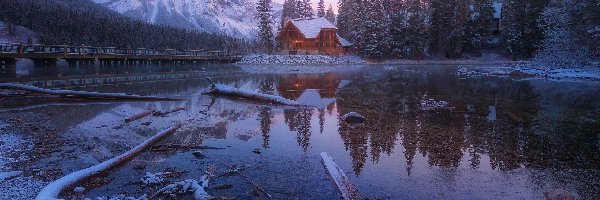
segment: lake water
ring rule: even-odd
[[[114,75],[133,74],[146,75],[188,73],[196,76],[160,80],[134,81],[125,78],[120,82],[108,84],[62,85],[71,89],[111,92],[123,92],[181,98],[186,100],[165,102],[106,102],[6,99],[0,109],[14,116],[36,114],[44,116],[55,127],[54,147],[58,151],[41,155],[19,168],[26,171],[33,169],[59,169],[63,175],[109,158],[138,144],[150,135],[175,123],[181,123],[183,128],[162,143],[216,147],[224,149],[169,149],[165,151],[148,151],[103,177],[84,183],[87,197],[107,196],[122,193],[132,196],[151,194],[166,183],[189,179],[199,179],[208,168],[221,175],[226,173],[232,165],[277,199],[338,199],[340,195],[321,163],[320,152],[327,152],[346,173],[364,198],[375,199],[543,199],[545,192],[559,187],[571,192],[578,199],[600,199],[600,83],[591,81],[548,80],[535,78],[521,79],[488,76],[464,77],[456,73],[458,66],[355,65],[349,66],[213,66],[118,68],[97,68],[17,69],[17,75],[5,74],[0,80],[15,80],[49,85],[47,80],[82,79],[109,74]],[[202,95],[209,85],[202,77],[210,75],[216,81],[239,88],[279,95],[311,106],[301,108],[273,105],[236,98]],[[240,175],[214,177],[207,192],[214,196],[234,197],[239,199],[266,198],[263,194],[256,196],[250,183]],[[179,176],[169,178],[161,185],[145,186],[139,181],[145,172],[186,171]],[[125,125],[123,119],[149,109],[167,110],[179,107],[187,109],[161,117],[147,117]],[[447,101],[452,109],[424,110],[418,106],[423,99]],[[365,123],[356,125],[345,123],[340,117],[349,112],[356,112],[367,118]],[[230,189],[215,188],[224,184],[232,184]],[[193,152],[201,152],[206,158],[197,158]],[[46,143],[38,143],[35,148],[45,148]],[[52,82],[53,87],[61,87],[59,83]]]

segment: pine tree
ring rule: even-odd
[[[297,9],[299,14],[299,18],[313,18],[314,16],[314,12],[311,5],[310,0],[298,0],[297,3]]]
[[[381,21],[384,17],[383,0],[366,0],[366,10],[367,10],[364,21],[364,29],[363,36],[364,38],[362,47],[366,55],[375,58],[380,58],[384,55],[387,48],[387,42],[381,39],[386,38],[386,30],[385,24]]]
[[[465,37],[464,41],[465,49],[475,55],[480,55],[484,47],[487,43],[493,36],[494,19],[494,9],[492,0],[474,0],[473,3],[472,8],[470,11],[470,17],[467,23],[467,27],[465,31]]]
[[[364,43],[365,29],[367,27],[365,18],[368,17],[367,15],[370,9],[366,6],[367,1],[359,0],[347,0],[348,7],[346,11],[348,16],[347,17],[347,25],[345,25],[348,32],[346,38],[350,40],[354,45],[352,46],[356,49],[362,49],[362,44]]]
[[[304,0],[304,16],[302,17],[307,18],[313,18],[314,16],[314,11],[311,4],[310,0]]]
[[[317,8],[317,17],[324,17],[325,15],[325,9],[324,0],[319,0]]]
[[[267,52],[271,53],[274,47],[273,40],[273,34],[271,25],[272,19],[271,0],[259,0],[256,7],[257,11],[257,17],[259,21],[259,42],[262,48]]]
[[[502,20],[503,26],[503,38],[507,54],[514,59],[524,59],[529,58],[538,50],[541,45],[541,41],[543,38],[543,32],[539,26],[538,21],[541,12],[546,5],[547,1],[545,0],[507,0],[503,8]]]
[[[600,60],[600,0],[572,0],[573,4],[577,5],[574,9],[572,14],[573,16],[573,21],[572,25],[574,25],[576,37],[582,42],[584,43],[586,47],[590,49],[592,59]]]
[[[300,17],[297,7],[298,4],[297,4],[296,0],[285,0],[283,6],[281,21],[280,28],[279,26],[280,29],[284,27],[282,26],[285,26],[284,21],[285,23],[286,17],[287,17],[291,19],[295,19]]]
[[[415,59],[421,59],[425,58],[427,46],[426,20],[427,16],[424,3],[420,0],[408,0],[408,11],[410,14],[408,18],[407,26],[406,31],[406,37],[408,42],[406,44],[408,50],[406,52],[409,57]]]
[[[432,53],[450,58],[459,58],[462,51],[462,47],[465,28],[468,17],[468,6],[465,0],[432,0],[431,3],[431,49]]]
[[[349,39],[350,25],[350,11],[349,13],[350,7],[350,2],[348,2],[352,0],[339,0],[338,5],[338,15],[336,21],[336,25],[338,29],[337,33],[341,35],[342,37],[347,38]]]
[[[407,1],[396,1],[391,3],[393,4],[389,4],[388,8],[386,9],[389,15],[390,22],[389,23],[389,42],[390,54],[396,57],[401,58],[406,57],[407,53],[407,34],[408,18],[407,20],[408,13],[406,5]]]
[[[333,24],[337,23],[336,22],[336,16],[333,11],[332,5],[330,3],[329,7],[326,12],[325,17],[327,20]]]
[[[296,7],[295,8],[297,15],[298,15],[297,18],[304,18],[304,7],[305,9],[304,2],[305,4],[304,0],[296,0],[295,3]]]

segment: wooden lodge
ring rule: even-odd
[[[285,54],[314,54],[337,55],[345,53],[345,48],[351,46],[349,42],[337,34],[337,28],[330,22],[324,18],[294,19],[293,20],[288,18],[285,22],[283,27],[276,37],[280,44]]]

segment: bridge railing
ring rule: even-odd
[[[240,54],[225,50],[221,51],[193,50],[158,49],[132,48],[101,47],[85,46],[52,45],[35,44],[0,44],[0,53],[9,53],[18,54],[23,57],[27,54],[48,54],[81,55],[108,55],[153,56],[164,56],[187,57],[198,57],[202,56],[217,57],[226,57],[239,56]]]

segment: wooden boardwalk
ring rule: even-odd
[[[52,45],[39,45],[35,44],[31,45],[19,44],[0,44],[0,65],[7,67],[15,67],[17,59],[31,59],[35,64],[35,66],[54,66],[60,60],[65,60],[70,66],[79,65],[92,65],[98,62],[102,65],[107,66],[124,66],[154,64],[175,64],[206,63],[232,63],[241,59],[241,55],[226,51],[183,50],[165,49],[147,49],[139,48],[135,49],[129,48],[100,47],[82,46]]]

